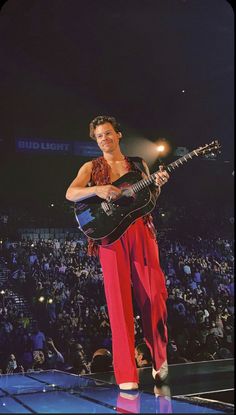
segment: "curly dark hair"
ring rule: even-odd
[[[120,132],[120,124],[116,121],[115,117],[111,116],[102,115],[98,116],[91,121],[89,125],[89,134],[90,138],[95,139],[94,131],[97,126],[100,125],[107,123],[110,123],[113,127],[114,129],[117,133]]]

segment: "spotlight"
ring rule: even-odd
[[[157,152],[161,153],[162,152],[165,150],[165,147],[162,143],[160,146],[159,144],[156,148]]]
[[[167,142],[165,138],[158,138],[156,142],[155,143],[156,151],[158,155],[158,157],[165,157],[170,153],[171,147],[170,149],[170,144]]]
[[[49,304],[52,304],[53,303],[53,299],[51,298],[49,298],[48,301]]]
[[[43,303],[45,299],[44,296],[40,296],[38,299],[38,301],[42,303],[42,301]]]

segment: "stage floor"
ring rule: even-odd
[[[27,374],[0,375],[0,413],[91,413],[202,413],[234,413],[234,407],[232,399],[234,363],[233,359],[173,365],[169,366],[170,371],[167,382],[160,387],[155,386],[151,374],[151,368],[139,369],[140,379],[140,390],[136,392],[121,392],[115,383],[113,372],[101,373],[79,376],[69,373],[56,370],[26,373]]]

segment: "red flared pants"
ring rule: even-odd
[[[153,238],[149,229],[140,218],[133,224],[128,229],[122,237],[114,243],[106,247],[99,247],[99,255],[104,277],[104,285],[112,334],[112,348],[114,369],[116,380],[118,384],[128,382],[138,382],[138,376],[136,367],[134,350],[135,346],[134,325],[134,321],[131,284],[133,285],[133,292],[141,314],[144,337],[147,344],[150,349],[155,369],[158,370],[166,358],[167,334],[167,328],[166,324],[167,316],[166,305],[167,293],[164,276],[160,267],[158,247],[156,242]]]

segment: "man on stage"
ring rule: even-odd
[[[112,345],[113,363],[116,380],[121,390],[129,390],[138,389],[139,382],[135,359],[134,319],[132,301],[132,290],[140,310],[145,341],[150,350],[153,363],[153,369],[152,373],[155,380],[162,381],[167,377],[168,372],[166,348],[168,339],[166,322],[167,318],[166,304],[167,294],[164,275],[160,267],[158,247],[152,217],[148,214],[135,220],[118,240],[106,246],[96,246],[93,240],[89,240],[88,254],[98,253],[104,276],[104,286],[112,334]],[[114,117],[108,116],[98,116],[90,124],[90,137],[96,141],[103,154],[100,158],[84,163],[80,169],[76,177],[70,185],[66,193],[66,199],[75,202],[83,198],[95,195],[110,202],[121,196],[121,189],[111,184],[129,171],[141,171],[144,178],[150,175],[146,162],[140,158],[133,160],[121,153],[120,142],[122,136],[119,125]],[[159,196],[161,186],[166,183],[170,176],[161,167],[156,176],[155,187],[151,189],[155,197]]]

